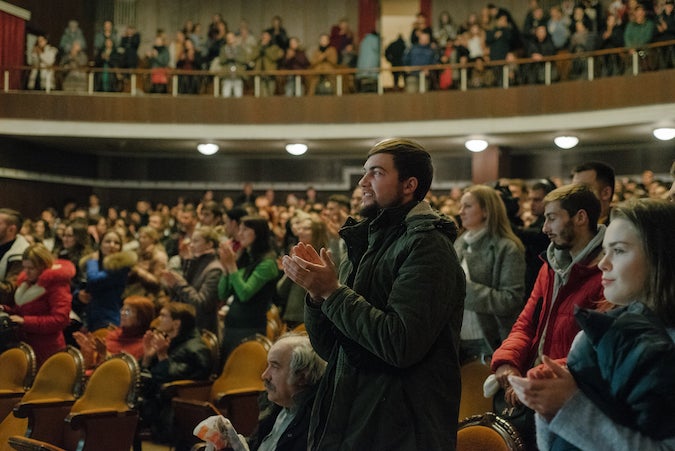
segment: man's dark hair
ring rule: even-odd
[[[217,202],[213,201],[206,201],[208,202],[204,202],[201,208],[201,211],[211,211],[214,215],[215,216],[220,216],[222,215],[222,211],[221,207]]]
[[[544,191],[545,195],[556,189],[556,187],[554,183],[548,179],[542,179],[537,181],[532,185],[531,190],[539,190]]]
[[[227,217],[231,220],[235,221],[238,223],[240,222],[241,218],[248,215],[248,213],[244,208],[236,207],[229,210],[225,213]]]
[[[165,307],[169,312],[172,319],[181,321],[181,324],[179,334],[182,335],[195,328],[196,326],[196,318],[195,320],[196,312],[195,307],[189,304],[177,302],[170,302],[165,305]]]
[[[328,202],[333,202],[337,203],[340,207],[343,207],[346,211],[350,211],[351,207],[350,199],[346,195],[340,194],[333,194],[328,198]]]
[[[600,201],[593,191],[592,188],[584,184],[569,184],[556,189],[547,194],[544,199],[544,203],[548,204],[556,201],[560,203],[560,207],[568,213],[570,217],[575,215],[580,210],[584,210],[588,216],[589,228],[592,232],[597,231],[597,225],[601,210]]]
[[[420,202],[424,199],[430,188],[433,178],[433,166],[430,154],[419,144],[411,140],[399,138],[391,138],[379,142],[369,151],[368,156],[370,156],[381,153],[387,153],[392,155],[394,165],[399,173],[399,180],[403,181],[411,177],[415,177],[418,181],[418,185],[413,197]]]
[[[612,196],[613,196],[615,187],[615,171],[612,167],[602,162],[596,161],[590,161],[576,166],[572,171],[572,175],[581,172],[592,170],[596,172],[596,180],[600,182],[602,185],[610,187]]]

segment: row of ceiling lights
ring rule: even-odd
[[[579,138],[572,135],[562,135],[554,138],[554,142],[557,147],[567,150],[576,147],[579,142]],[[465,146],[469,151],[476,152],[483,152],[488,146],[488,142],[483,139],[470,139],[465,142]],[[675,128],[667,128],[658,128],[653,130],[654,137],[662,141],[667,141],[675,138]]]
[[[579,138],[572,135],[566,136],[558,136],[553,139],[556,146],[562,149],[570,149],[575,147],[579,142]],[[485,150],[489,144],[487,140],[483,139],[470,139],[465,142],[465,147],[472,152],[481,152]],[[664,141],[675,139],[675,128],[658,128],[653,130],[653,135],[658,139]],[[307,152],[308,148],[307,144],[297,143],[292,143],[285,146],[285,150],[290,154],[296,156],[302,155]],[[202,143],[197,146],[198,151],[204,155],[212,155],[218,152],[219,146],[213,143]]]

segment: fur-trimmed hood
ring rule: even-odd
[[[104,258],[103,263],[103,269],[110,271],[114,271],[133,267],[137,262],[138,258],[136,253],[131,251],[121,251],[108,256]]]

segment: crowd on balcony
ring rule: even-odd
[[[632,53],[638,53],[640,71],[675,67],[675,47],[670,45],[647,50],[644,45],[675,40],[675,16],[673,0],[603,2],[565,0],[546,9],[532,0],[523,21],[516,21],[508,9],[489,4],[462,20],[453,17],[452,11],[441,11],[437,23],[420,13],[415,19],[409,36],[400,35],[393,42],[383,43],[377,31],[372,29],[359,43],[347,19],[340,19],[313,42],[304,43],[285,28],[281,16],[273,16],[269,27],[257,34],[244,19],[234,26],[220,14],[214,14],[204,33],[201,24],[186,20],[182,29],[172,32],[157,30],[151,49],[139,54],[140,31],[130,24],[120,33],[111,21],[105,21],[90,45],[75,20],[70,21],[56,47],[41,35],[30,53],[29,64],[34,67],[27,80],[28,89],[46,89],[47,84],[67,90],[85,90],[87,65],[98,67],[94,89],[98,91],[121,91],[130,77],[107,69],[151,68],[145,89],[153,93],[165,93],[171,89],[169,73],[173,70],[207,70],[220,75],[220,93],[226,97],[239,97],[252,89],[251,70],[264,71],[314,69],[318,75],[305,75],[297,87],[295,77],[265,74],[260,77],[260,95],[301,95],[332,94],[336,93],[336,77],[330,72],[342,68],[358,69],[345,78],[344,92],[371,92],[376,90],[381,53],[390,63],[394,71],[394,88],[414,92],[420,89],[420,70],[396,70],[403,66],[425,66],[450,63],[454,66],[439,70],[422,69],[427,89],[454,89],[461,83],[457,64],[468,64],[468,87],[543,83],[547,76],[542,59],[556,55],[628,48],[627,54],[611,53],[599,55],[595,71],[598,76],[618,75],[630,70]],[[585,77],[588,70],[586,58],[553,64],[548,73],[552,81]],[[201,75],[180,73],[177,90],[181,94],[194,94],[204,92],[209,79]],[[89,62],[86,52],[90,47],[94,58]],[[508,67],[508,78],[502,75],[502,66]],[[51,71],[51,66],[60,66],[62,71]]]

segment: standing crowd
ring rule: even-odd
[[[305,42],[285,28],[281,16],[275,14],[268,27],[256,34],[242,18],[234,27],[219,13],[214,14],[206,29],[192,20],[186,20],[182,28],[172,33],[162,29],[156,31],[151,48],[140,53],[141,33],[131,24],[119,32],[108,19],[96,33],[91,48],[75,19],[69,22],[57,46],[50,45],[46,36],[39,35],[27,63],[34,67],[27,81],[27,89],[60,89],[85,92],[87,88],[86,67],[91,64],[96,68],[95,91],[121,91],[130,78],[110,69],[151,69],[146,92],[165,93],[170,89],[169,70],[190,71],[208,70],[220,74],[219,92],[225,97],[240,97],[254,88],[249,71],[314,70],[318,74],[303,76],[299,84],[293,76],[266,75],[261,78],[260,95],[265,96],[283,94],[288,96],[336,93],[335,69],[356,68],[356,75],[345,77],[344,91],[371,92],[376,90],[381,54],[392,65],[395,89],[419,92],[420,72],[397,69],[403,66],[422,66],[451,63],[469,64],[467,85],[472,88],[500,86],[505,82],[501,66],[488,67],[487,62],[503,62],[508,68],[509,85],[545,83],[546,79],[544,57],[612,49],[629,48],[628,54],[613,53],[600,56],[594,68],[596,78],[630,73],[633,54],[638,56],[640,71],[675,68],[675,46],[669,45],[649,50],[643,48],[648,44],[675,40],[674,0],[636,1],[564,0],[546,7],[532,0],[522,20],[516,20],[508,9],[489,3],[461,21],[449,10],[441,11],[435,23],[423,13],[417,14],[408,37],[401,34],[395,40],[384,45],[377,29],[367,31],[359,42],[346,18],[340,19],[312,42]],[[550,73],[551,80],[587,78],[588,63],[585,57],[553,63]],[[448,69],[425,71],[429,90],[458,88],[460,71]],[[184,72],[179,75],[178,94],[197,94],[205,91],[207,77]],[[62,67],[56,79],[52,66]],[[515,61],[524,58],[531,60],[519,65]]]
[[[292,425],[299,449],[454,449],[460,398],[460,365],[478,359],[489,363],[494,374],[485,382],[485,390],[506,408],[495,413],[509,417],[517,407],[522,414],[514,423],[529,449],[558,449],[559,445],[593,450],[613,442],[613,449],[649,449],[672,445],[671,417],[652,423],[675,398],[667,356],[675,352],[672,232],[675,221],[675,189],[645,170],[640,181],[616,180],[613,169],[603,162],[590,162],[574,167],[569,185],[543,179],[530,185],[518,180],[501,180],[495,185],[472,185],[438,197],[430,192],[434,168],[429,154],[417,143],[404,139],[387,139],[370,148],[363,175],[350,197],[336,193],[322,201],[310,186],[301,200],[291,194],[281,206],[270,189],[258,197],[247,182],[238,196],[216,202],[211,191],[194,203],[181,198],[173,207],[140,199],[132,211],[103,206],[95,193],[84,207],[70,201],[60,214],[47,207],[36,221],[25,220],[17,210],[0,208],[0,305],[18,339],[34,347],[39,365],[68,343],[80,347],[89,368],[122,349],[137,358],[148,376],[142,391],[141,417],[159,442],[171,439],[171,419],[158,391],[163,383],[178,379],[207,379],[212,369],[209,351],[200,336],[206,330],[218,337],[223,361],[241,341],[256,334],[267,335],[268,313],[274,306],[290,328],[304,325],[310,340],[284,337],[268,353],[268,369],[261,375],[274,409],[253,449],[281,449],[285,429]],[[293,357],[296,348],[305,350],[305,357]],[[586,430],[591,423],[603,425],[599,430]],[[230,442],[239,436],[230,429]]]

